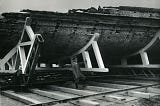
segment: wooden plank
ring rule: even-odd
[[[120,79],[114,80],[116,79],[112,80],[100,80],[101,82],[112,83],[126,85],[131,85],[140,86],[144,85],[142,86],[147,85],[157,84],[155,83],[157,82],[151,83],[146,83],[139,81],[133,80],[135,81],[131,80],[133,81],[126,80],[122,79],[124,80]]]
[[[149,65],[150,64],[149,61],[148,57],[147,52],[141,52],[140,54],[142,61],[143,65]]]
[[[56,90],[64,92],[78,95],[83,96],[87,95],[96,94],[96,92],[88,91],[84,90],[80,90],[71,88],[62,87],[51,85],[46,87],[53,90]]]
[[[42,96],[45,96],[51,98],[61,100],[74,98],[79,96],[74,95],[73,97],[73,95],[71,96],[66,95],[58,93],[45,91],[43,90],[36,89],[32,89],[31,92],[38,94]],[[79,100],[77,101],[72,101],[69,103],[73,103],[84,106],[100,106],[96,104],[100,104],[97,102],[95,102],[91,100]],[[75,92],[73,93],[71,92],[73,94],[75,94],[75,93],[76,88],[74,91],[73,89],[69,90],[70,88],[67,89],[67,88],[52,86],[47,86],[50,88],[55,89],[69,93],[70,93],[71,90],[72,91]],[[80,93],[78,90],[78,95]],[[82,91],[81,89],[80,91]],[[70,95],[72,94],[70,94],[68,94]]]
[[[154,96],[158,95],[159,94],[152,93],[148,93],[136,91],[129,91],[126,93],[130,96],[143,98],[147,98],[148,99]]]
[[[83,90],[79,90],[70,88],[60,87],[54,86],[50,86],[51,88],[55,90],[59,90],[64,92],[71,93],[83,96],[87,95],[96,94],[96,92]],[[109,100],[112,101],[110,100],[120,102],[124,101],[124,99],[126,99],[121,96],[113,95],[115,96],[111,95],[107,95],[105,96],[101,97],[103,96],[95,97],[98,99]]]
[[[160,94],[160,89],[151,87],[148,87],[147,90],[147,92],[153,93]]]
[[[42,90],[38,89],[31,89],[30,91],[33,93],[35,93],[39,95],[44,96],[51,98],[60,100],[69,99],[74,97],[78,97],[73,95],[71,96],[70,96],[58,93],[55,92]]]
[[[97,86],[110,88],[119,89],[124,89],[137,87],[139,86],[127,85],[114,84],[108,83],[103,83],[91,81],[86,82],[91,85]]]
[[[76,106],[74,104],[68,103],[58,103],[54,105],[51,106]]]
[[[42,102],[35,100],[36,99],[26,97],[16,93],[12,91],[6,90],[8,91],[2,91],[1,94],[8,97],[16,100],[22,102],[26,104],[38,104],[42,103]]]
[[[79,105],[82,106],[100,106],[100,103],[94,101],[83,99],[85,100],[79,100]]]
[[[83,51],[85,52],[82,52],[83,59],[85,64],[85,68],[92,68],[91,60],[90,59],[89,52],[87,51]]]
[[[118,89],[110,88],[104,87],[90,86],[85,86],[85,89],[98,92],[104,92],[108,91],[108,92],[120,90]]]
[[[97,42],[98,41],[93,41],[92,45],[93,49],[97,62],[97,63],[100,69],[101,68],[105,68],[101,55]]]
[[[115,95],[109,95],[103,96],[103,100],[104,98],[105,100],[114,102],[121,103],[126,101],[126,98],[121,95],[117,95],[113,94]]]

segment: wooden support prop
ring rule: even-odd
[[[18,49],[19,51],[21,63],[22,67],[21,65],[22,69],[23,70],[25,70],[26,60],[26,56],[25,52],[24,47],[21,47],[21,45]],[[22,72],[23,72],[23,71],[22,71]]]
[[[126,58],[122,58],[121,61],[121,65],[127,65],[127,59]]]
[[[141,52],[140,54],[142,61],[143,65],[149,65],[149,61],[148,57],[147,52]]]
[[[85,68],[92,68],[91,60],[90,59],[89,52],[88,51],[84,51],[82,54],[85,65]]]
[[[96,33],[94,34],[90,34],[91,37],[92,35],[92,37],[86,45],[82,48],[76,52],[72,55],[69,57],[71,58],[76,56],[82,53],[88,49],[92,44],[93,42],[98,40],[99,34],[100,33]]]
[[[140,66],[141,68],[141,66],[143,67],[146,66],[144,67],[148,66],[146,67],[151,67],[151,69],[154,64],[150,64],[149,59],[147,54],[147,50],[148,51],[154,47],[156,45],[157,45],[158,42],[160,42],[159,38],[160,40],[160,30],[158,31],[157,32],[151,41],[144,47],[138,51],[129,55],[124,56],[123,58],[128,58],[133,56],[140,55],[142,60],[142,64],[144,64]],[[122,66],[125,66],[130,67],[130,64],[129,66],[124,62],[126,61],[121,60]],[[137,65],[134,66],[133,64],[133,67],[137,67]]]
[[[31,40],[34,40],[35,39],[35,35],[31,27],[29,26],[31,25],[26,25],[25,28]]]
[[[85,65],[86,68],[92,68],[92,66],[89,54],[87,50],[91,45],[93,48],[94,53],[97,61],[98,67],[102,69],[104,69],[106,70],[102,72],[108,72],[108,68],[105,68],[101,55],[97,42],[99,35],[98,33],[94,33],[96,34],[92,34],[91,33],[92,37],[88,43],[82,48],[72,55],[70,57],[71,59],[82,53],[83,58]],[[97,70],[97,72],[101,72],[101,70]],[[87,71],[91,71],[93,70],[89,70]]]
[[[42,102],[35,100],[36,99],[26,97],[16,93],[12,91],[2,91],[1,94],[8,97],[16,100],[22,102],[26,104],[38,104],[42,103]]]
[[[130,96],[138,97],[145,98],[149,99],[150,98],[159,94],[152,93],[148,93],[136,91],[129,91],[126,93]]]
[[[17,70],[21,70],[22,72],[22,74],[27,74],[28,78],[25,78],[28,80],[24,82],[27,84],[30,80],[32,75],[36,65],[38,59],[39,53],[40,44],[44,42],[44,41],[41,35],[39,34],[34,34],[34,33],[30,25],[31,25],[31,18],[27,17],[25,21],[25,24],[22,33],[21,37],[17,45],[0,61],[0,66],[1,70],[0,71],[3,69],[4,70],[10,70],[8,69]],[[6,65],[8,65],[9,69],[5,68]]]
[[[82,96],[87,95],[96,94],[96,92],[89,91],[83,90],[74,89],[72,88],[60,87],[52,85],[46,87],[53,90],[63,91],[62,92],[70,93]]]
[[[93,41],[92,45],[95,55],[99,68],[105,68],[101,55],[97,42],[98,41]]]

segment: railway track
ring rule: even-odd
[[[119,78],[113,80],[105,79],[98,79],[93,81],[89,80],[78,85],[78,89],[76,89],[74,84],[71,82],[66,83],[62,84],[52,85],[43,85],[30,88],[26,90],[15,91],[11,90],[2,90],[0,95],[1,101],[1,106],[21,106],[25,105],[30,106],[144,106],[143,101],[147,101],[147,106],[152,105],[156,105],[156,106],[160,104],[160,89],[159,82],[157,81],[143,80],[117,79]]]

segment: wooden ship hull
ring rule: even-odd
[[[40,55],[40,62],[45,63],[57,63],[59,59],[63,58],[63,57],[71,55],[83,47],[90,40],[91,36],[88,36],[89,34],[98,33],[100,34],[98,41],[99,48],[105,64],[112,64],[111,62],[126,55],[128,55],[138,51],[139,50],[144,47],[154,38],[160,27],[160,13],[158,9],[153,9],[139,8],[135,9],[131,7],[119,7],[115,8],[102,8],[97,10],[92,8],[85,10],[76,10],[72,10],[67,13],[62,13],[42,11],[24,10],[18,13],[2,13],[3,18],[0,21],[0,58],[1,58],[18,43],[20,37],[23,29],[24,21],[26,17],[32,17],[32,27],[35,33],[38,33],[42,35],[45,41],[42,47]]]

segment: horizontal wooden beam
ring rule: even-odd
[[[38,67],[34,70],[39,71],[71,71],[74,69],[70,68],[62,68],[56,67],[52,68],[44,67]],[[89,71],[98,72],[108,72],[108,69],[106,68],[80,68],[82,72],[83,71],[88,71],[91,72]]]
[[[26,104],[38,104],[43,103],[39,101],[32,98],[29,98],[16,93],[17,92],[6,90],[8,91],[2,91],[1,94],[8,97],[16,100],[22,102]]]
[[[16,70],[0,70],[0,75],[2,75],[5,74],[3,75],[8,74],[14,74],[18,71]]]
[[[81,71],[86,71],[99,72],[109,72],[108,68],[81,68],[80,67]]]
[[[159,70],[160,66],[159,64],[152,64],[148,65],[110,65],[106,67],[113,68],[144,68],[151,69],[158,68]]]

